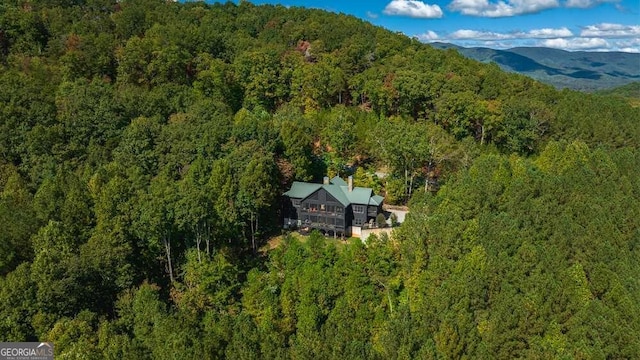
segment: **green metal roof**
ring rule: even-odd
[[[335,185],[342,186],[348,186],[347,182],[346,182],[341,178],[338,176],[336,176],[330,180],[330,183]]]
[[[371,197],[369,201],[369,205],[374,205],[378,206],[382,204],[384,199],[382,196],[378,195],[375,195]]]
[[[348,198],[342,190],[341,187],[334,185],[330,184],[328,185],[324,185],[322,186],[324,189],[344,206],[347,207],[350,203],[349,199]]]
[[[368,205],[373,191],[369,188],[355,187],[350,191],[348,190],[348,186],[341,186],[342,191],[345,193],[350,203]]]
[[[347,182],[336,176],[332,179],[328,185],[302,182],[294,182],[292,185],[290,190],[284,193],[284,195],[293,198],[303,199],[309,196],[321,188],[323,188],[332,196],[344,206],[346,207],[351,204],[373,205],[377,206],[381,205],[383,201],[383,197],[378,195],[374,195],[371,188],[355,187],[349,192]]]
[[[316,184],[312,183],[300,182],[294,181],[289,191],[288,191],[283,194],[292,198],[301,198],[299,199],[305,198],[323,186],[322,184]]]

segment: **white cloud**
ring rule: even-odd
[[[466,15],[484,17],[505,17],[539,12],[548,9],[560,7],[558,0],[512,0],[492,2],[488,0],[454,0],[449,4],[449,9]]]
[[[415,18],[440,18],[444,15],[441,9],[437,4],[432,5],[426,4],[422,1],[408,0],[393,0],[384,8],[383,13],[389,15],[398,15],[407,16]]]
[[[597,6],[603,3],[612,2],[618,2],[618,0],[568,0],[564,3],[565,7],[574,8],[589,8]]]
[[[540,38],[538,39],[547,38],[561,38],[570,37],[574,35],[568,28],[564,27],[556,29],[548,28],[529,30],[527,38]]]
[[[633,39],[612,40],[610,41],[614,43],[614,48],[613,50],[625,52],[640,53],[640,38],[637,38]]]
[[[617,10],[621,12],[629,12],[629,9],[625,7],[619,3],[617,3],[614,5]]]
[[[419,40],[427,42],[431,41],[440,40],[440,39],[439,35],[436,32],[429,30],[428,31],[422,34],[420,34],[416,36]]]
[[[640,25],[628,25],[605,23],[600,23],[602,24],[590,25],[583,28],[580,35],[583,37],[613,37],[617,38],[628,37],[640,37]]]
[[[640,52],[640,25],[628,25],[605,23],[586,26],[582,28],[579,34],[575,34],[566,27],[532,29],[525,31],[516,31],[500,32],[466,29],[461,29],[448,33],[439,33],[429,30],[415,37],[424,42],[440,41],[453,43],[460,46],[469,47],[487,47],[497,49],[505,49],[523,46],[549,47],[563,49],[569,51],[583,50],[596,51],[609,51]]]
[[[640,38],[637,38],[633,39],[629,39],[619,40],[615,41],[618,46],[621,47],[640,47]]]
[[[609,43],[605,39],[599,38],[573,38],[569,39],[562,38],[552,39],[542,40],[539,45],[546,47],[557,48],[567,50],[586,50],[603,49],[607,49],[611,47]]]
[[[518,31],[503,33],[497,32],[477,31],[475,30],[461,29],[449,34],[446,38],[454,40],[494,40],[517,39],[537,39],[560,38],[570,37],[574,35],[568,28],[564,27],[555,29],[551,28],[533,29],[526,32]]]
[[[511,42],[507,41],[486,41],[482,42],[483,47],[493,48],[496,49],[500,49],[513,48],[514,46],[515,45]]]
[[[448,7],[452,11],[459,12],[464,15],[483,17],[507,17],[526,14],[537,13],[549,9],[561,7],[574,8],[589,8],[597,6],[604,3],[616,3],[616,8],[622,12],[623,7],[618,3],[622,0],[562,0],[562,4],[559,0],[457,0],[452,0]]]
[[[476,40],[491,40],[506,39],[511,38],[511,35],[507,34],[492,32],[487,32],[472,30],[464,29],[460,29],[448,35],[448,38],[455,40],[467,40],[471,39]]]
[[[370,11],[367,11],[366,14],[367,17],[372,19],[376,19],[378,18],[378,14]]]

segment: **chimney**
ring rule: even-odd
[[[348,179],[348,190],[350,193],[353,189],[353,176],[349,176]]]
[[[330,177],[326,176],[323,179],[323,184],[325,185],[329,185],[329,178]]]

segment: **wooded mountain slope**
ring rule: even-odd
[[[635,53],[617,52],[578,51],[572,52],[557,49],[537,47],[521,47],[502,50],[483,48],[466,48],[446,43],[433,43],[432,46],[445,49],[452,48],[469,58],[483,62],[496,62],[503,70],[523,74],[561,89],[566,88],[589,92],[607,89],[625,85],[640,80],[640,54]]]
[[[619,87],[613,89],[605,90],[597,93],[604,95],[615,96],[627,99],[632,106],[636,107],[640,107],[640,82],[635,82]]]
[[[53,341],[57,356],[105,359],[194,358],[270,359],[301,358],[413,359],[418,358],[633,358],[640,354],[640,169],[640,111],[620,98],[557,90],[535,81],[431,47],[348,16],[295,7],[165,2],[156,0],[10,1],[0,3],[0,225],[0,341]],[[356,184],[384,193],[386,203],[410,204],[410,216],[392,238],[335,242],[314,233],[302,242],[286,234],[279,248],[258,251],[269,237],[280,233],[281,194],[293,180],[318,181],[327,174],[345,176],[353,173]],[[436,194],[425,189],[435,182],[441,188]],[[381,169],[388,175],[381,180],[374,173]]]

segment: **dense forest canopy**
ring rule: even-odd
[[[640,112],[621,97],[556,90],[524,76],[504,73],[494,64],[482,64],[348,16],[297,7],[165,2],[157,0],[8,0],[0,3],[0,225],[0,341],[53,341],[57,356],[115,359],[174,358],[307,358],[409,359],[422,358],[634,358],[640,354]],[[319,181],[324,175],[353,175],[357,184],[384,193],[386,203],[410,205],[408,220],[389,237],[335,242],[315,233],[301,239],[288,233],[274,250],[259,250],[269,237],[280,234],[281,195],[294,180]]]
[[[625,98],[630,102],[632,106],[636,107],[640,107],[640,82],[634,82],[629,84],[611,89],[598,92],[599,94],[604,95],[610,95]]]

